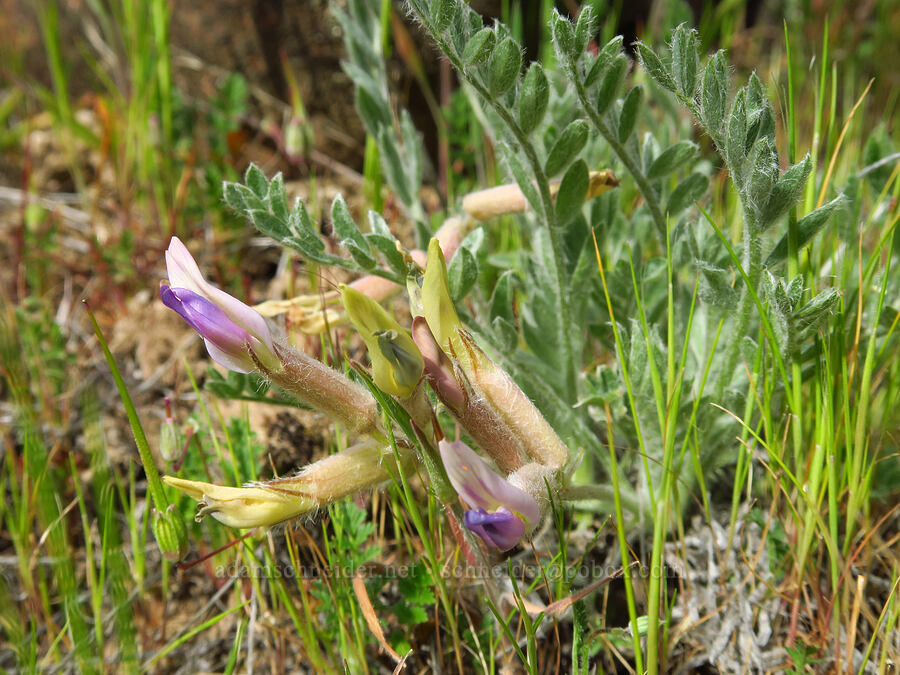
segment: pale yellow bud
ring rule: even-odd
[[[383,483],[398,475],[397,457],[391,449],[385,450],[375,441],[367,441],[309,465],[295,476],[250,484],[244,487],[230,487],[166,476],[162,478],[165,483],[178,489],[199,502],[196,519],[210,516],[228,526],[240,529],[273,526],[312,511],[336,500]],[[410,448],[398,448],[400,462],[405,466],[412,460],[414,453]]]
[[[199,520],[208,515],[228,526],[240,529],[262,526],[272,526],[298,516],[315,508],[318,504],[313,500],[302,496],[285,494],[259,487],[228,487],[197,481],[192,481],[170,476],[163,476],[165,483],[184,492],[199,502],[195,518]]]

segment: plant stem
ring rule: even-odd
[[[635,159],[627,150],[593,107],[589,103],[583,83],[572,68],[568,68],[568,73],[571,81],[575,83],[577,94],[582,107],[587,114],[591,122],[620,160],[634,180],[647,205],[657,229],[661,242],[665,244],[667,226],[665,215],[660,204],[659,197]]]
[[[434,27],[424,13],[417,12],[419,18],[446,57],[457,71],[482,99],[490,105],[509,129],[531,168],[540,197],[543,220],[548,231],[552,249],[554,290],[559,304],[559,321],[557,325],[557,341],[563,351],[562,361],[565,365],[565,401],[570,404],[577,400],[577,371],[581,364],[576,364],[573,343],[575,333],[571,329],[571,313],[565,275],[565,261],[563,245],[563,229],[558,227],[555,208],[546,175],[533,145],[511,112],[493,97],[481,83],[467,73],[461,58]]]
[[[761,240],[755,229],[752,218],[745,206],[744,213],[744,228],[742,260],[742,266],[747,275],[747,281],[742,290],[738,308],[738,321],[732,338],[728,345],[724,366],[719,374],[715,394],[716,399],[720,400],[738,362],[742,340],[747,333],[755,302],[753,297],[761,276],[762,252],[762,245]]]

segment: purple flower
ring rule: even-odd
[[[449,478],[457,492],[470,508],[464,515],[464,524],[487,543],[502,550],[511,549],[540,518],[539,505],[532,496],[511,484],[492,470],[484,460],[463,442],[450,442],[443,440],[439,444],[440,453]]]
[[[252,308],[209,283],[204,279],[196,263],[184,245],[177,237],[173,237],[166,253],[166,259],[169,284],[161,284],[160,293],[163,303],[178,313],[204,339],[208,352],[213,359],[229,370],[246,373],[256,370],[258,361],[270,370],[280,370],[281,361],[275,354],[271,335],[264,318]]]

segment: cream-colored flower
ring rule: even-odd
[[[317,504],[315,500],[305,496],[284,491],[277,491],[261,487],[227,487],[199,481],[193,481],[170,476],[163,476],[165,483],[182,491],[199,502],[195,518],[199,520],[206,516],[211,516],[227,526],[241,529],[262,526],[271,526],[294,518],[316,508]]]

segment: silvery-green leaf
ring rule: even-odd
[[[382,165],[388,182],[400,201],[405,205],[409,206],[413,204],[414,199],[407,181],[407,173],[408,169],[401,158],[397,141],[390,127],[386,126],[381,128],[378,134],[378,145],[382,160]]]
[[[598,115],[604,114],[609,108],[615,100],[619,89],[624,81],[628,68],[629,62],[627,57],[623,54],[619,53],[614,57],[609,66],[604,73],[596,98],[596,110]]]
[[[755,143],[757,139],[767,137],[774,146],[775,140],[775,120],[772,105],[765,93],[762,83],[754,71],[750,76],[747,87],[747,109],[749,122],[745,147],[749,149]]]
[[[364,269],[368,270],[374,268],[376,262],[372,255],[368,242],[359,230],[350,213],[346,203],[342,196],[338,195],[332,203],[331,216],[335,234],[338,236],[341,245],[349,251],[353,259]]]
[[[649,169],[647,174],[650,179],[660,178],[676,170],[689,163],[698,150],[698,146],[690,141],[679,141],[666,149],[655,159]]]
[[[452,21],[456,4],[455,0],[431,0],[431,17],[435,27],[439,31],[443,31],[449,26]]]
[[[765,229],[772,221],[766,217],[766,207],[778,178],[779,167],[777,154],[767,138],[763,138],[758,141],[755,151],[755,161],[749,177],[747,188],[751,207],[757,215],[756,226],[760,229]]]
[[[660,146],[654,135],[648,131],[644,135],[640,153],[642,168],[645,174],[647,173],[654,162],[660,154]]]
[[[517,105],[518,111],[519,124],[525,134],[530,134],[541,122],[545,114],[549,100],[549,84],[543,69],[539,63],[535,62],[531,64],[523,81]]]
[[[580,58],[586,50],[597,29],[598,19],[593,7],[589,4],[584,4],[581,9],[575,26],[574,47],[574,59]]]
[[[492,320],[491,325],[494,334],[501,348],[507,352],[513,352],[518,346],[518,333],[513,323],[501,316],[497,316]]]
[[[697,84],[697,76],[699,69],[699,54],[698,39],[696,31],[690,28],[685,24],[681,24],[676,28],[672,42],[672,71],[679,91],[686,99],[693,99]]]
[[[702,301],[729,310],[734,310],[738,303],[738,292],[731,286],[732,276],[725,270],[704,262],[698,262],[697,264],[701,273],[700,277],[701,281],[698,292]]]
[[[386,238],[394,238],[393,234],[382,215],[373,210],[369,210],[367,214],[367,218],[369,225],[370,232]]]
[[[477,280],[478,274],[478,261],[472,252],[466,247],[461,246],[453,257],[448,267],[448,273],[450,292],[452,299],[458,302],[466,296]]]
[[[496,48],[491,55],[489,65],[488,88],[493,96],[501,96],[509,90],[515,83],[521,70],[522,58],[519,46],[513,38],[505,38]]]
[[[262,233],[267,235],[279,242],[289,235],[289,231],[284,221],[271,214],[268,210],[251,210],[248,214],[253,223]]]
[[[239,213],[245,213],[248,209],[245,197],[245,193],[249,193],[253,198],[257,200],[256,208],[262,209],[264,205],[248,187],[233,182],[223,181],[223,194],[225,202],[230,208]]]
[[[496,284],[493,291],[490,303],[490,315],[492,320],[501,317],[513,325],[515,319],[513,310],[515,298],[515,291],[518,284],[518,279],[514,270],[507,270],[501,275]]]
[[[704,194],[708,186],[709,181],[707,177],[698,173],[694,173],[689,176],[678,184],[671,194],[668,201],[666,209],[670,216],[674,216],[692,204]]]
[[[676,91],[676,83],[669,70],[658,55],[647,45],[641,41],[636,44],[641,62],[644,68],[654,81],[665,89],[674,92]]]
[[[313,226],[307,211],[303,203],[299,201],[291,212],[287,225],[290,235],[278,240],[283,244],[296,250],[309,260],[323,264],[335,264],[343,260],[326,252],[324,243],[320,239],[319,234]]]
[[[561,61],[565,62],[577,58],[575,31],[574,27],[568,19],[560,15],[555,8],[551,18],[551,34],[554,45]]]
[[[542,208],[542,203],[538,192],[533,181],[533,178],[528,170],[522,162],[518,153],[511,146],[506,143],[501,142],[501,146],[504,150],[503,157],[510,169],[517,184],[521,190],[531,208],[537,212],[540,212]]]
[[[562,225],[568,224],[582,209],[589,186],[589,170],[584,160],[580,159],[569,167],[561,182],[557,196],[556,209],[557,224]]]
[[[586,120],[578,119],[572,122],[563,130],[550,152],[545,167],[546,177],[552,177],[565,169],[584,147],[587,141],[589,129]]]
[[[797,307],[802,296],[804,285],[804,279],[802,274],[797,274],[786,287],[787,296],[791,309]]]
[[[273,214],[282,222],[286,222],[289,217],[289,210],[284,184],[283,176],[280,172],[273,177],[269,184],[267,201]]]
[[[840,194],[837,198],[812,211],[798,221],[796,225],[797,233],[797,245],[799,249],[809,243],[812,239],[824,226],[831,215],[845,206],[848,200]],[[773,249],[766,261],[766,266],[772,267],[784,260],[788,254],[788,238],[786,234]]]
[[[703,72],[702,84],[700,96],[700,115],[703,123],[714,140],[718,143],[724,124],[729,82],[729,68],[724,51],[721,50],[709,58]]]
[[[252,162],[245,172],[244,182],[254,193],[257,197],[264,200],[267,196],[268,192],[268,181],[264,173]]]
[[[495,32],[490,28],[483,28],[474,35],[467,43],[462,56],[464,63],[470,67],[479,65],[485,62],[492,52],[495,42]]]
[[[618,126],[618,138],[621,143],[625,143],[631,135],[635,126],[643,92],[641,86],[636,86],[628,92],[623,103]]]
[[[740,169],[746,156],[745,141],[747,134],[747,114],[745,100],[746,93],[742,88],[735,97],[728,120],[725,144],[725,154],[727,161],[733,172],[733,178],[740,188],[742,182]]]
[[[355,91],[355,96],[356,108],[369,134],[377,134],[379,129],[390,126],[391,122],[389,112],[386,111],[384,106],[365,89],[361,87],[357,87]]]
[[[833,288],[824,290],[814,297],[793,315],[795,329],[798,333],[802,331],[806,335],[818,329],[839,303],[841,296],[841,291]]]
[[[811,161],[808,154],[799,162],[791,166],[777,179],[766,204],[763,218],[766,224],[770,224],[796,204],[802,195],[811,169]]]
[[[391,236],[387,236],[373,232],[364,235],[369,245],[378,251],[385,260],[390,269],[402,277],[405,275],[406,265],[403,254],[397,247],[397,240]]]

